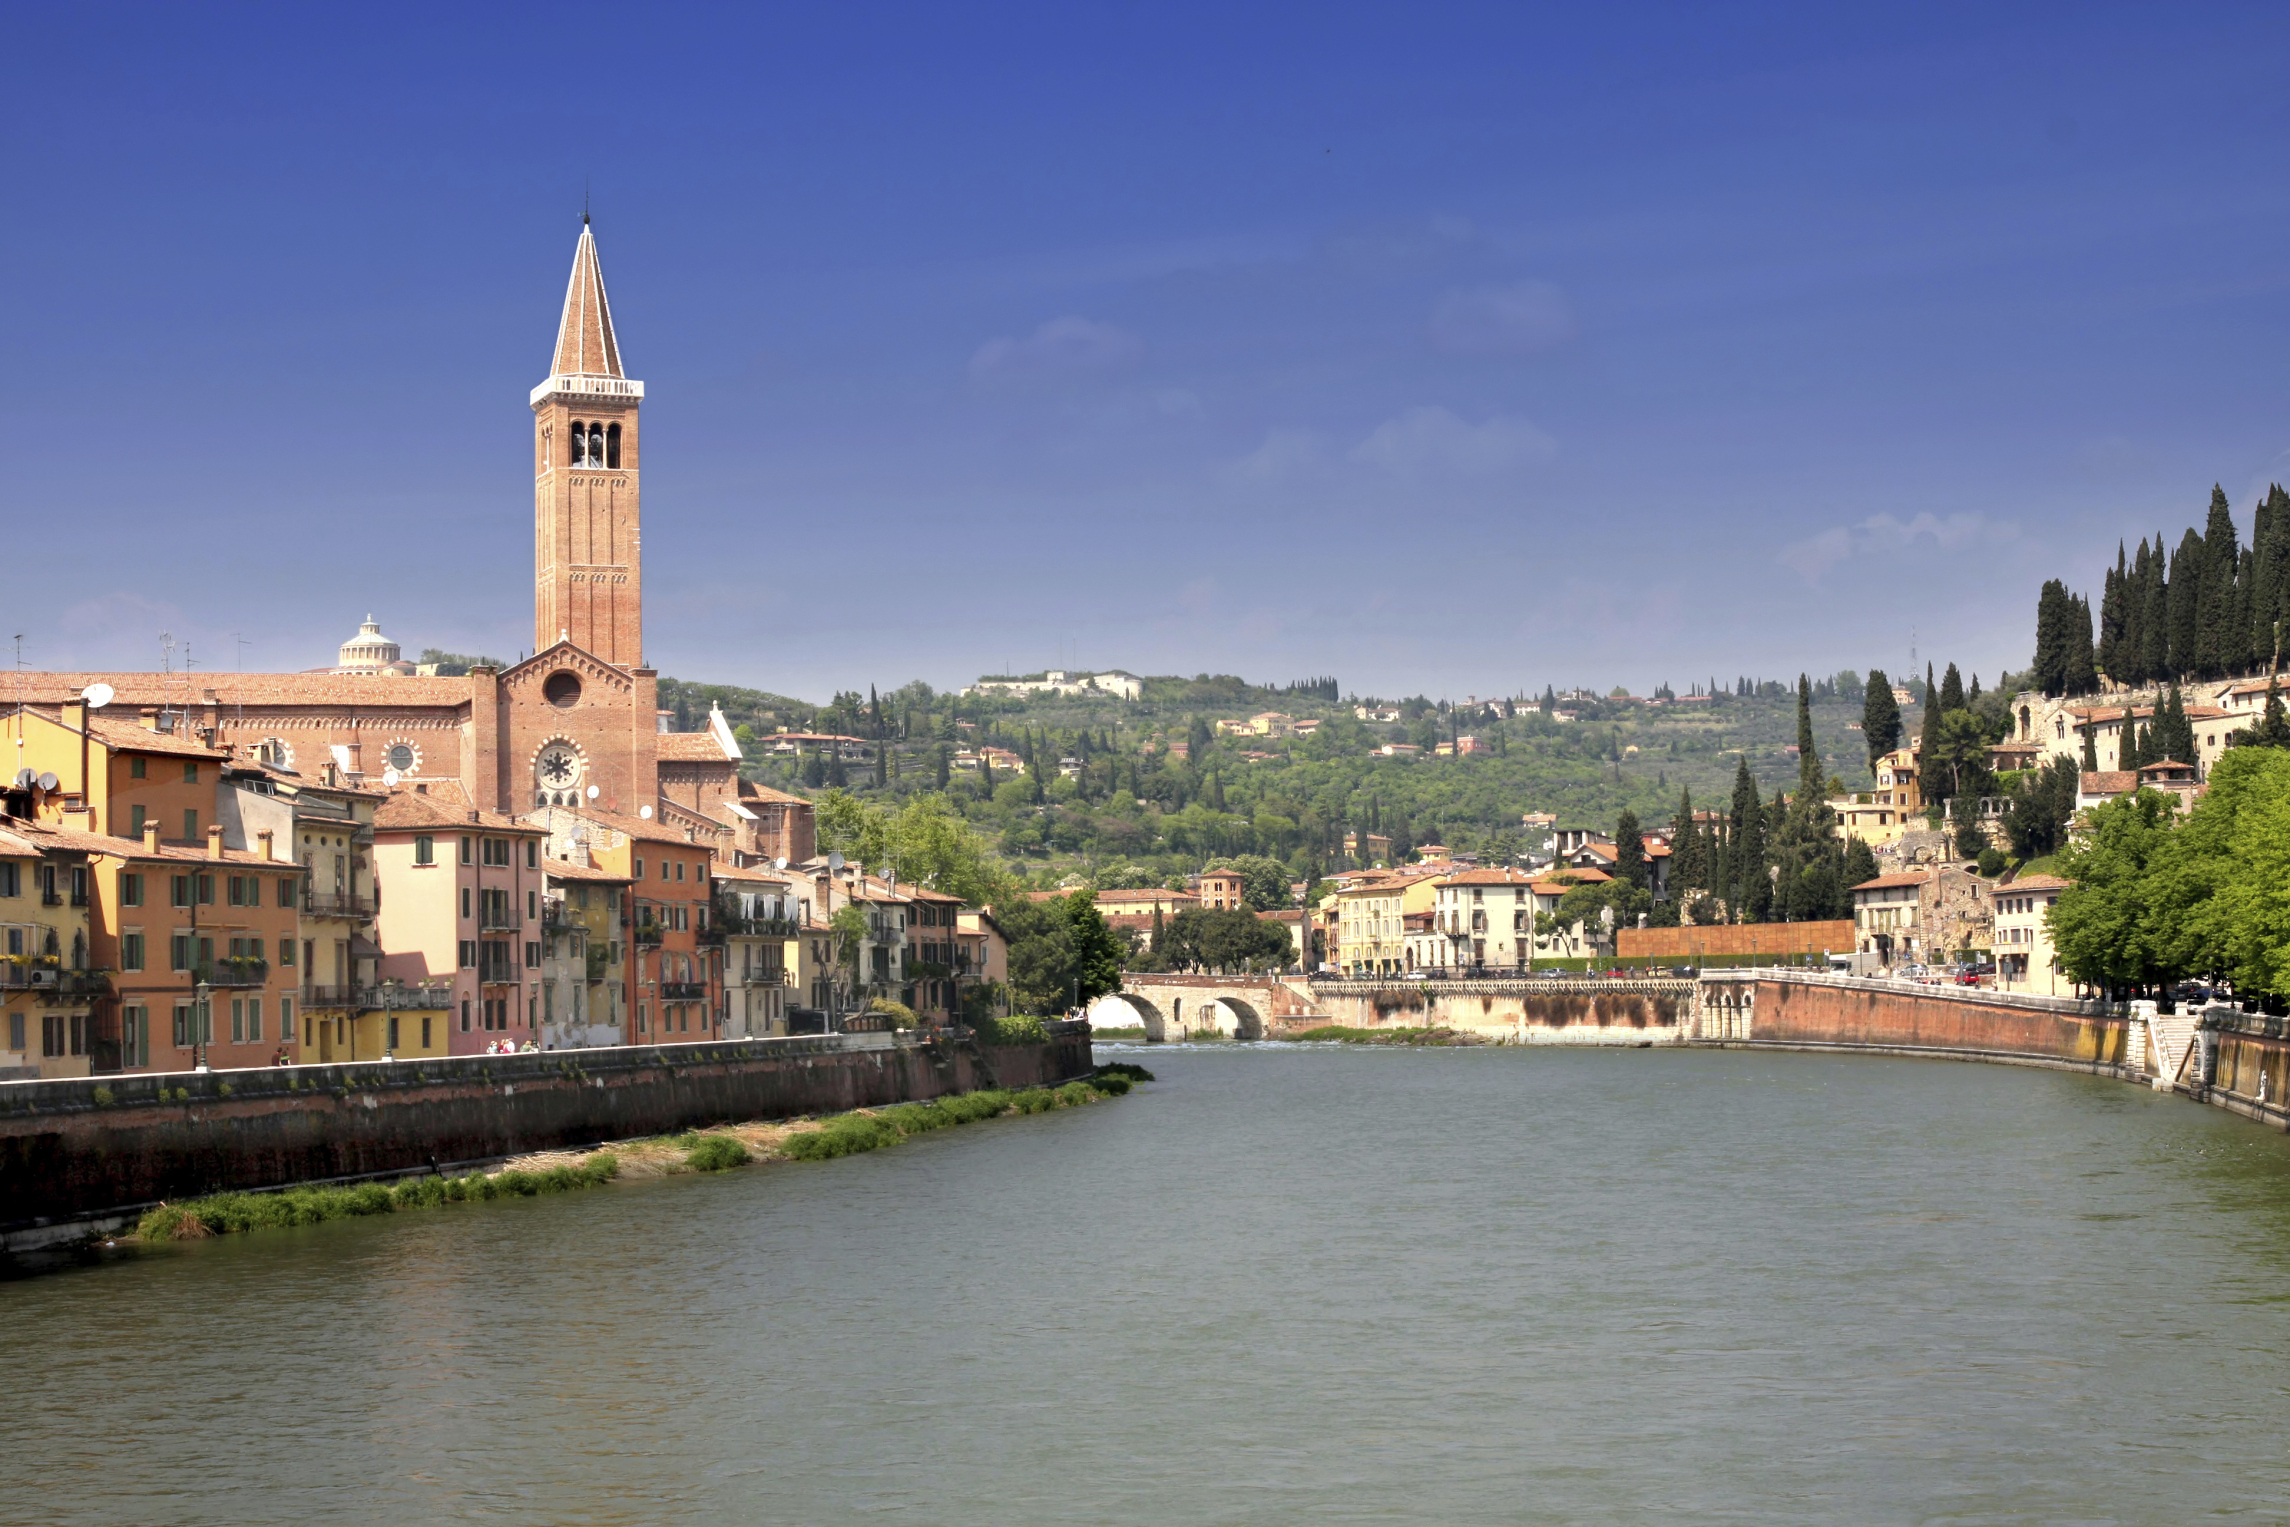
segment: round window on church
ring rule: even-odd
[[[549,676],[543,686],[543,696],[550,703],[560,708],[569,708],[577,703],[583,690],[577,675],[567,671],[559,671]]]
[[[415,752],[409,744],[399,743],[391,746],[386,750],[385,759],[388,767],[402,773],[411,772],[415,763]]]

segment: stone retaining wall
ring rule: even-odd
[[[1715,972],[1703,975],[1696,1038],[1706,1041],[1800,1047],[1836,1047],[1988,1056],[2130,1072],[2143,1064],[2130,1042],[2132,1016],[2114,1005],[1816,974]]]
[[[0,1084],[0,1232],[214,1192],[388,1174],[682,1130],[714,1123],[817,1114],[938,1097],[986,1087],[1052,1084],[1089,1074],[1093,1064],[1087,1024],[1055,1023],[1044,1046],[980,1047],[966,1040],[896,1043],[888,1035],[846,1035]]]

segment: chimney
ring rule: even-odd
[[[141,707],[138,713],[139,724],[144,730],[154,732],[158,731],[158,707]]]
[[[274,835],[272,830],[257,831],[258,855],[266,861],[274,861],[276,856],[273,850]]]
[[[142,830],[142,841],[145,853],[155,856],[159,853],[160,839],[160,829],[156,819],[147,819]]]
[[[427,782],[417,781],[413,787],[415,793],[426,796],[427,792]]]
[[[224,856],[224,835],[222,825],[217,824],[207,827],[207,857],[212,860],[221,860]]]
[[[85,698],[75,697],[62,703],[60,710],[60,722],[67,728],[74,731],[86,731],[87,709]]]
[[[670,734],[673,730],[673,721],[676,713],[671,710],[656,710],[656,731],[661,734]]]

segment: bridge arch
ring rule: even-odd
[[[1265,1038],[1265,1026],[1256,1008],[1246,1000],[1227,994],[1220,994],[1200,1004],[1194,1024],[1194,1030],[1211,1030],[1243,1042],[1253,1042]]]
[[[1092,1004],[1085,1017],[1095,1026],[1111,1028],[1142,1025],[1147,1043],[1164,1043],[1169,1037],[1168,1024],[1160,1009],[1147,998],[1128,992],[1114,992],[1101,997]]]

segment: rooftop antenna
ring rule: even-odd
[[[584,175],[584,189],[583,222],[585,228],[590,222],[590,190],[589,177]]]

